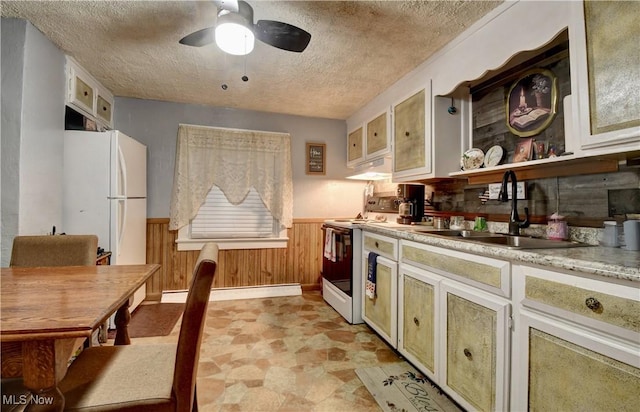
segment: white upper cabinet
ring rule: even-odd
[[[640,16],[640,2],[600,2],[572,3],[572,31],[570,37],[572,49],[572,61],[576,63],[572,75],[572,90],[580,90],[575,107],[573,128],[579,132],[580,149],[586,154],[598,154],[636,150],[640,150],[640,40],[638,36],[638,16]]]
[[[363,124],[359,124],[351,131],[347,134],[347,167],[357,167],[362,164],[376,160],[388,155],[391,149],[390,114],[388,109],[377,115]]]
[[[73,108],[98,124],[110,130],[113,126],[113,120],[112,116],[114,99],[112,94],[96,80],[72,58],[67,55],[66,64],[66,81],[67,89],[65,95],[65,104]]]
[[[373,160],[388,154],[391,149],[390,114],[388,110],[387,110],[366,123],[365,138],[365,156],[366,160]]]
[[[347,140],[347,166],[352,167],[364,161],[364,136],[363,127],[361,126],[356,129],[348,133]]]
[[[393,106],[394,131],[393,136],[394,141],[393,160],[393,181],[401,181],[431,172],[430,144],[431,138],[430,119],[430,87],[426,87],[412,94]]]
[[[634,17],[640,13],[640,2],[585,2],[579,1],[547,2],[515,1],[504,3],[488,14],[414,70],[386,90],[346,121],[350,124],[362,124],[386,107],[392,107],[392,152],[395,158],[393,181],[422,181],[446,177],[469,178],[485,175],[484,180],[491,181],[504,168],[531,169],[530,175],[544,177],[610,171],[616,167],[618,161],[640,150],[640,51]],[[559,140],[563,156],[538,158],[518,163],[511,162],[514,147],[504,148],[508,155],[499,166],[460,171],[460,159],[465,150],[473,148],[476,117],[474,104],[479,84],[488,93],[492,85],[503,87],[513,84],[528,70],[552,64],[565,58],[561,96],[556,101],[558,115],[548,130],[562,129],[564,136],[549,133],[531,136],[543,142],[553,138]],[[424,153],[414,144],[412,154],[417,157],[424,155],[422,164],[403,166],[407,140],[406,131],[396,130],[398,108],[425,87]],[[589,168],[588,164],[595,164],[594,156],[606,163],[606,168]],[[487,142],[482,150],[501,144],[498,138],[495,143]],[[447,109],[451,104],[458,112],[450,115]],[[515,134],[509,145],[519,138]]]

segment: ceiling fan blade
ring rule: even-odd
[[[202,29],[192,33],[182,38],[178,43],[190,46],[199,47],[205,46],[214,42],[215,38],[215,27],[210,27],[208,28]]]
[[[259,20],[254,27],[254,33],[256,37],[263,42],[272,46],[285,50],[295,52],[303,52],[311,40],[311,34],[300,28],[286,23],[268,20]]]
[[[216,6],[217,8],[222,10],[226,10],[237,13],[239,11],[238,0],[213,0],[213,2]]]

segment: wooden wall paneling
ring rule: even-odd
[[[221,250],[219,256],[218,269],[213,288],[292,284],[301,284],[304,289],[320,289],[320,275],[322,264],[322,252],[323,242],[321,229],[322,219],[296,219],[292,228],[287,230],[289,241],[286,249]],[[198,255],[198,251],[178,251],[175,243],[177,231],[168,231],[168,219],[151,218],[147,224],[147,262],[161,264],[160,279],[154,279],[148,286],[148,290],[151,295],[161,297],[162,291],[177,290],[187,290],[191,279],[193,269]]]
[[[164,289],[164,284],[166,265],[166,259],[167,257],[165,245],[167,241],[166,238],[168,235],[168,220],[164,219],[149,219],[147,225],[146,252],[146,259],[147,263],[156,263],[161,265],[161,269],[146,283],[147,293],[147,299],[156,301],[161,299],[162,293]]]

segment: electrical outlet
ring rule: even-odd
[[[495,183],[497,184],[489,184],[489,200],[498,200],[501,187],[501,184]],[[525,182],[517,182],[517,198],[518,200],[522,199],[526,199],[525,186],[526,188]],[[512,188],[510,181],[507,187],[508,198],[512,200],[511,186]]]

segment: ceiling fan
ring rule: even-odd
[[[190,46],[201,47],[215,42],[223,50],[230,54],[241,55],[250,53],[253,48],[254,37],[263,42],[280,49],[293,52],[303,52],[311,39],[311,34],[300,28],[283,22],[268,20],[258,20],[256,24],[253,23],[253,8],[243,0],[213,0],[218,9],[216,26],[202,29],[192,33],[182,38],[178,43]]]

